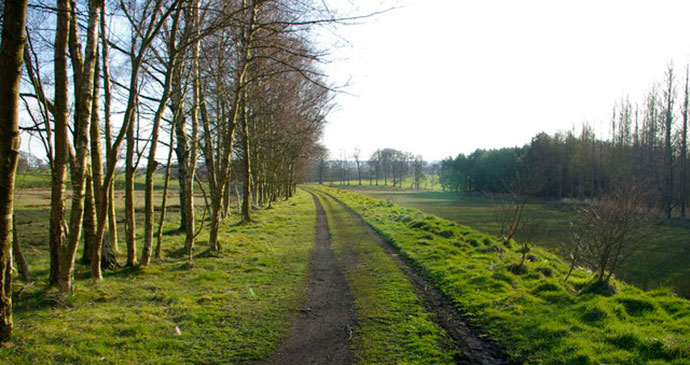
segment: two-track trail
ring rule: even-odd
[[[352,362],[349,346],[355,321],[353,302],[347,283],[333,253],[327,219],[324,210],[316,196],[312,193],[314,200],[317,214],[315,247],[310,260],[309,271],[306,286],[306,298],[293,325],[289,339],[282,345],[268,362],[270,364],[348,364]]]
[[[356,239],[367,244],[378,245],[395,263],[394,270],[402,272],[412,288],[417,301],[429,318],[444,331],[437,345],[444,353],[455,354],[454,362],[465,364],[497,364],[510,363],[497,346],[481,336],[477,330],[467,325],[467,321],[445,296],[410,265],[360,217],[342,202],[329,194],[317,190],[305,189],[313,195],[317,214],[316,244],[311,259],[304,302],[296,317],[289,337],[266,363],[273,364],[345,364],[354,362],[358,359],[366,362],[372,359],[362,358],[360,353],[353,354],[352,342],[357,340],[356,321],[355,299],[348,282],[347,272],[361,263],[355,253],[346,254],[331,247],[331,232],[328,227],[335,224],[341,227],[345,218],[351,226],[358,227],[359,234]],[[333,213],[326,214],[319,198],[328,206],[329,211],[337,210],[337,221],[331,221]]]
[[[507,364],[518,363],[509,359],[496,344],[490,341],[476,328],[470,325],[467,319],[438,288],[430,282],[413,266],[401,257],[398,251],[377,233],[355,212],[340,200],[328,193],[321,193],[336,202],[339,206],[350,214],[351,218],[368,231],[374,241],[390,255],[404,274],[408,277],[419,299],[427,312],[431,314],[434,322],[446,331],[449,338],[445,345],[451,350],[455,350],[460,353],[455,359],[456,363],[471,364]]]

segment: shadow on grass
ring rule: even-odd
[[[182,227],[180,227],[176,228],[167,230],[162,233],[164,236],[177,235],[184,233],[184,231]]]
[[[589,294],[598,295],[606,297],[609,297],[617,293],[617,288],[609,282],[605,281],[600,281],[596,280],[591,282],[586,285],[581,289],[580,294]]]
[[[61,308],[70,307],[70,297],[60,293],[57,288],[42,283],[30,282],[14,293],[14,300],[13,309],[15,313],[21,313],[48,308]],[[33,290],[29,289],[33,286],[38,286]]]
[[[104,278],[130,278],[138,276],[143,273],[139,266],[124,266],[116,270],[108,270],[103,273]]]
[[[194,256],[195,259],[208,258],[219,258],[223,256],[220,253],[213,250],[210,247],[205,250],[199,253]]]

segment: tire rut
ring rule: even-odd
[[[331,239],[325,212],[316,195],[310,192],[314,200],[317,213],[315,248],[310,259],[305,300],[294,321],[290,336],[276,351],[271,358],[262,363],[269,364],[350,364],[353,360],[349,348],[352,332],[355,325],[354,302],[344,275],[338,265],[331,247]]]
[[[452,301],[422,275],[417,268],[412,265],[401,256],[398,250],[384,239],[352,209],[336,197],[326,192],[318,192],[327,196],[340,205],[360,224],[368,230],[376,239],[379,245],[392,257],[399,267],[409,278],[417,295],[426,311],[431,314],[434,322],[444,329],[451,338],[446,345],[458,349],[461,354],[455,359],[458,364],[519,364],[520,362],[510,358],[494,343],[486,338],[479,329],[469,324],[469,320],[453,305]]]

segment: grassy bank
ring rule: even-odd
[[[105,282],[95,284],[88,279],[88,268],[77,264],[77,289],[73,296],[65,297],[44,286],[47,281],[48,250],[46,241],[48,213],[44,196],[38,191],[25,192],[24,199],[17,200],[19,231],[35,283],[15,282],[15,337],[8,347],[0,349],[0,363],[14,364],[53,363],[92,363],[129,364],[152,363],[180,364],[219,363],[244,363],[266,358],[287,333],[292,315],[303,298],[303,288],[309,256],[314,240],[314,205],[310,195],[300,192],[292,200],[274,205],[274,209],[257,212],[254,223],[238,226],[233,215],[221,226],[220,239],[225,250],[218,256],[208,254],[204,245],[206,232],[201,233],[193,268],[189,269],[182,251],[184,236],[177,234],[165,235],[164,258],[143,269],[127,268],[105,273]],[[169,230],[177,227],[175,211],[171,211]]]
[[[341,206],[323,194],[320,198],[327,214],[333,247],[340,265],[344,269],[350,290],[354,298],[355,310],[357,321],[353,336],[352,350],[357,363],[376,364],[413,364],[452,363],[454,353],[443,350],[444,331],[432,322],[429,314],[425,312],[414,292],[410,282],[388,254],[377,244],[376,239]]]
[[[562,281],[568,268],[559,258],[547,251],[537,248],[525,274],[515,276],[505,266],[520,261],[516,246],[506,247],[494,237],[417,210],[399,207],[387,202],[340,190],[318,187],[341,199],[359,214],[416,266],[479,325],[483,327],[510,355],[530,363],[667,363],[690,364],[690,303],[664,290],[646,292],[614,280],[617,293],[608,296],[586,291],[592,274],[577,268],[568,282]]]
[[[690,297],[690,249],[688,249],[689,228],[662,226],[654,226],[654,234],[650,239],[639,251],[619,272],[619,278],[643,288],[649,289],[661,286],[670,287],[683,296]],[[413,208],[445,218],[473,228],[483,233],[494,235],[499,234],[499,229],[495,222],[494,211],[491,200],[485,197],[474,195],[466,195],[436,191],[421,191],[398,189],[387,187],[371,188],[373,187],[345,186],[345,189],[390,201],[401,206]],[[575,211],[559,209],[553,204],[543,203],[533,203],[527,207],[546,230],[535,237],[535,244],[554,250],[558,249],[559,243],[568,238],[570,222],[574,219]]]

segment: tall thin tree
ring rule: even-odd
[[[4,20],[0,53],[0,112],[0,342],[10,339],[13,326],[12,307],[12,275],[11,268],[14,183],[19,154],[20,140],[18,125],[18,110],[21,70],[23,61],[25,41],[25,29],[27,1],[15,0],[5,0],[3,14]]]

